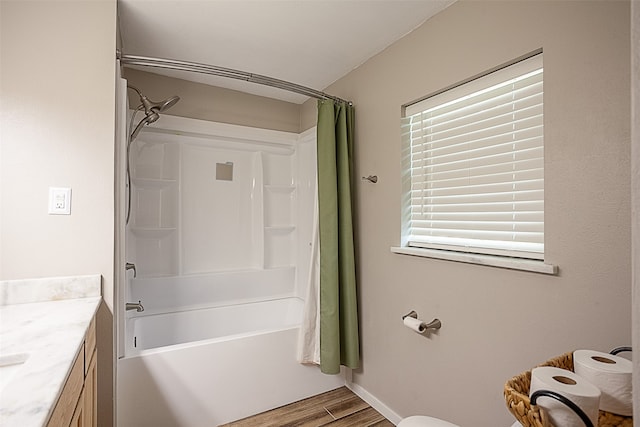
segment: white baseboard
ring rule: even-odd
[[[359,385],[352,382],[350,376],[349,374],[345,385],[348,388],[361,398],[382,415],[395,425],[396,425],[400,422],[402,418],[381,401]]]

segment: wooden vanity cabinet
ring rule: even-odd
[[[97,356],[96,341],[95,316],[89,328],[85,342],[85,374],[83,395],[84,417],[84,422],[83,427],[97,427]]]
[[[97,361],[95,316],[91,322],[85,337],[85,341],[74,361],[73,366],[47,425],[47,427],[97,427]]]

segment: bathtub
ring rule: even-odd
[[[296,349],[303,302],[294,296],[247,303],[154,314],[132,317],[127,324],[127,353],[117,361],[117,427],[170,426],[190,427],[214,426],[236,420],[342,386],[345,382],[343,375],[331,376],[322,374],[318,367],[301,365],[296,360]]]

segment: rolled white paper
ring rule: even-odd
[[[423,333],[426,329],[426,327],[423,321],[409,316],[407,316],[403,319],[404,325],[418,333]]]
[[[597,387],[585,379],[570,371],[554,367],[537,367],[532,370],[530,397],[535,391],[542,390],[553,391],[565,397],[577,405],[588,417],[592,422],[594,426],[598,425],[599,404],[601,392]],[[584,423],[572,409],[557,400],[547,397],[539,397],[536,404],[544,410],[553,425],[560,427],[584,427]]]
[[[573,355],[575,373],[589,381],[601,390],[600,409],[609,412],[625,416],[633,416],[632,385],[632,362],[621,357],[592,350],[576,350]]]

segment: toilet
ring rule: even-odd
[[[450,423],[442,420],[427,416],[411,416],[404,419],[396,426],[399,427],[460,427]]]

